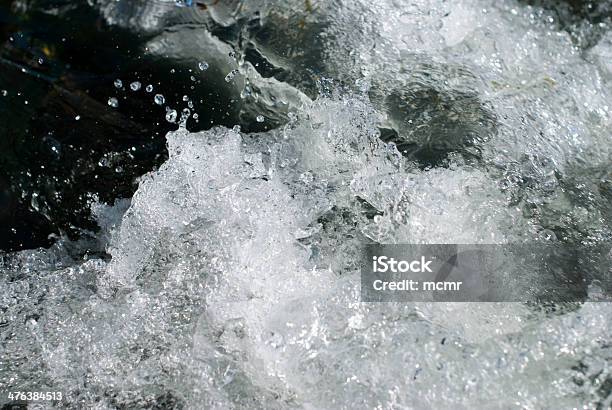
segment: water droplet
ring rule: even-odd
[[[187,108],[184,108],[181,113],[180,123],[184,126],[187,120],[190,116],[191,115],[191,111]]]
[[[259,115],[256,117],[256,121],[259,123],[263,123],[265,119],[263,115]]]
[[[199,62],[198,67],[201,71],[205,71],[209,68],[209,64],[205,61],[201,61],[203,62]]]
[[[122,88],[123,84],[121,80],[120,79],[116,79],[114,82],[114,86],[119,89]]]
[[[114,108],[117,108],[119,104],[118,99],[114,97],[110,97],[108,100],[108,105]]]
[[[145,90],[150,93],[151,92],[153,91],[153,86],[150,84],[146,86]]]
[[[163,105],[165,103],[165,99],[163,95],[161,94],[156,94],[154,98],[154,100],[155,104],[159,105]]]
[[[130,83],[130,89],[133,91],[137,91],[141,89],[141,83],[137,81]]]
[[[235,69],[229,72],[225,77],[225,81],[227,82],[231,82],[235,77],[238,74],[239,70],[237,69]]]
[[[39,196],[38,193],[33,193],[31,197],[31,206],[34,210],[39,211],[40,211],[40,207],[38,197]]]
[[[173,109],[170,109],[166,114],[166,120],[171,123],[173,123],[176,121],[177,117],[177,111]]]
[[[81,115],[77,115],[75,118],[76,121],[79,121],[81,117],[79,116]]]
[[[242,91],[241,94],[241,98],[244,99],[252,95],[252,90],[250,86],[248,85],[246,85]]]

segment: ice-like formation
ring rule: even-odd
[[[228,3],[210,16],[219,26],[228,27],[257,13],[261,25],[244,40],[272,65],[286,71],[280,78],[265,77],[249,61],[240,67],[239,92],[246,79],[259,86],[266,117],[276,114],[273,101],[281,94],[289,102],[278,117],[289,118],[285,126],[263,133],[242,133],[237,129],[218,128],[194,134],[182,128],[168,135],[169,161],[143,178],[131,202],[94,206],[103,231],[98,238],[110,257],[78,254],[78,245],[60,241],[54,248],[2,256],[0,388],[62,390],[76,408],[381,408],[492,408],[610,408],[612,307],[587,301],[551,312],[520,304],[400,303],[360,303],[358,263],[363,243],[499,243],[550,240],[596,242],[611,239],[610,112],[610,33],[593,47],[583,51],[539,9],[483,0],[401,2],[388,0],[323,2],[297,1]],[[231,49],[211,33],[193,31],[197,44],[181,47],[190,38],[179,30],[160,33],[149,42],[151,52],[196,62],[205,59],[212,65],[203,75],[234,69],[234,62],[222,61]],[[322,96],[311,102],[302,92],[312,96],[312,70],[335,77],[346,87],[322,86]],[[105,4],[105,16],[115,16],[115,5]]]
[[[556,19],[542,10],[509,2],[468,1],[451,3],[433,0],[421,2],[354,1],[335,4],[321,3],[305,17],[303,25],[291,24],[295,17],[289,10],[299,9],[299,2],[269,3],[261,29],[253,31],[252,43],[270,61],[289,70],[288,81],[301,87],[304,64],[287,63],[281,58],[290,52],[274,39],[299,36],[300,40],[290,51],[299,59],[315,54],[320,71],[367,89],[374,106],[386,116],[384,125],[398,135],[390,138],[406,156],[419,162],[423,167],[444,165],[450,155],[457,155],[491,173],[524,212],[533,214],[542,231],[554,231],[558,237],[575,240],[586,233],[574,234],[580,224],[598,240],[611,238],[609,229],[600,229],[609,222],[600,212],[608,198],[601,194],[609,189],[610,135],[611,122],[609,69],[606,56],[609,51],[609,33],[590,50],[583,50],[574,44],[569,33],[558,30]],[[584,182],[584,174],[607,176],[601,181],[609,188],[598,187],[587,193],[595,207],[576,206],[576,186],[591,190]],[[590,221],[579,221],[584,213]]]
[[[222,128],[193,135],[182,129],[168,135],[170,158],[158,171],[144,177],[118,228],[110,208],[100,207],[97,213],[114,233],[109,246],[110,262],[96,259],[74,264],[61,250],[25,252],[6,258],[2,302],[7,320],[3,333],[4,361],[9,364],[1,383],[24,387],[33,381],[66,391],[74,402],[97,408],[150,406],[153,402],[197,408],[379,407],[466,408],[488,403],[493,409],[516,405],[537,409],[539,402],[562,408],[606,400],[604,381],[607,377],[609,310],[607,304],[586,304],[560,316],[547,317],[518,304],[367,304],[359,302],[359,280],[354,264],[360,242],[368,238],[384,242],[503,241],[512,236],[529,235],[521,216],[508,210],[508,201],[488,175],[467,165],[422,171],[402,157],[395,147],[381,142],[376,124],[381,119],[362,96],[317,100],[283,129],[253,136]]]

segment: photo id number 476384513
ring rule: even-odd
[[[28,391],[13,391],[8,393],[7,398],[13,401],[61,401],[63,397],[62,392],[50,392]]]

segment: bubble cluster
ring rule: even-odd
[[[234,69],[228,73],[224,78],[225,82],[229,82],[233,81],[236,76],[240,71],[238,69]]]

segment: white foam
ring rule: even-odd
[[[100,408],[150,406],[154,401],[175,400],[190,408],[472,408],[483,407],[562,408],[608,406],[610,306],[589,302],[552,316],[518,304],[372,304],[360,302],[357,261],[361,242],[372,240],[384,243],[503,243],[538,239],[547,217],[567,231],[599,238],[610,234],[602,222],[606,204],[603,189],[584,187],[588,200],[580,205],[562,183],[609,164],[609,80],[605,57],[610,53],[606,38],[583,58],[568,36],[529,16],[533,9],[484,1],[412,2],[409,8],[383,0],[372,2],[339,2],[340,7],[320,5],[312,18],[327,18],[327,67],[338,76],[353,80],[364,75],[372,85],[368,96],[347,93],[295,104],[291,122],[279,130],[249,135],[223,128],[193,134],[181,129],[168,135],[169,159],[159,169],[143,177],[127,211],[98,207],[107,235],[110,260],[75,261],[61,249],[26,251],[7,257],[0,294],[6,325],[2,333],[9,371],[0,373],[2,384],[25,386],[30,379],[60,388],[85,405]],[[464,98],[468,110],[456,114],[478,138],[478,161],[469,161],[458,151],[450,154],[445,167],[425,167],[404,158],[395,145],[380,140],[379,126],[393,124],[403,136],[421,144],[436,136],[428,109],[412,122],[389,108],[391,93],[402,97],[433,88],[440,99]],[[274,4],[274,10],[289,10],[301,1]],[[112,214],[123,215],[119,226],[113,222]]]

